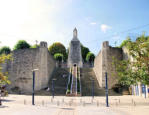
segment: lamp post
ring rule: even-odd
[[[32,96],[32,105],[35,105],[34,100],[34,96],[35,84],[35,71],[38,71],[38,69],[34,69],[32,70],[33,78],[33,83]]]
[[[54,92],[55,93],[54,91],[55,89],[54,85],[54,81],[57,79],[52,79],[52,95],[54,99],[54,94],[55,96]]]
[[[94,79],[92,79],[92,97],[94,100]]]
[[[105,73],[105,77],[106,81],[105,79],[106,83],[106,92],[105,90],[106,94],[106,107],[109,107],[108,96],[108,81],[107,76],[107,72]]]
[[[0,89],[0,106],[2,105],[2,101],[1,101],[1,89]],[[0,87],[1,88],[1,87]]]

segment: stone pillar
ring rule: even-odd
[[[102,47],[102,51],[101,49],[102,53],[101,51],[102,55],[102,87],[105,87],[105,72],[108,72],[108,53],[109,47],[109,43],[110,42],[107,41],[103,42]],[[109,76],[108,75],[108,77],[109,77]]]
[[[40,63],[39,68],[39,72],[40,72],[38,80],[39,80],[41,84],[41,88],[39,89],[46,88],[44,87],[48,86],[49,77],[48,74],[48,61],[47,63],[48,59],[48,55],[47,42],[40,42],[39,54],[40,60],[39,65]]]

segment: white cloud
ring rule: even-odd
[[[101,24],[100,28],[102,32],[106,33],[108,29],[109,30],[113,28],[112,27],[108,25],[104,24]]]
[[[91,22],[90,25],[96,25],[98,23],[94,22]]]

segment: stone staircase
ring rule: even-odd
[[[100,88],[94,72],[92,68],[81,68],[80,72],[81,70],[81,84],[82,92],[82,96],[91,96],[92,94],[92,80],[90,79],[94,79],[94,95],[97,96],[104,96],[105,94],[105,90],[102,88]]]
[[[82,92],[82,96],[91,96],[92,94],[92,83],[91,79],[94,79],[94,95],[97,96],[105,96],[105,88],[101,88],[98,83],[96,76],[93,70],[93,68],[82,68],[81,71],[81,84]],[[115,92],[111,89],[109,91],[109,96],[116,96],[121,95]]]
[[[41,90],[36,92],[37,95],[52,95],[52,79],[56,79],[54,82],[54,87],[55,91],[54,91],[56,96],[64,96],[66,93],[67,83],[68,81],[69,69],[65,68],[66,69],[62,68],[55,68],[55,70],[54,70],[51,78],[50,78],[48,86],[50,89],[49,91],[46,91],[46,89]]]

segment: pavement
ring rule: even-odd
[[[0,115],[148,115],[149,113],[149,100],[148,98],[146,99],[142,97],[132,96],[110,96],[109,99],[109,103],[110,107],[105,107],[105,97],[94,97],[94,99],[91,97],[74,97],[58,96],[54,97],[54,99],[50,96],[35,96],[35,105],[32,105],[32,96],[28,95],[8,95],[10,96],[4,98],[2,102],[2,106],[0,106]]]

